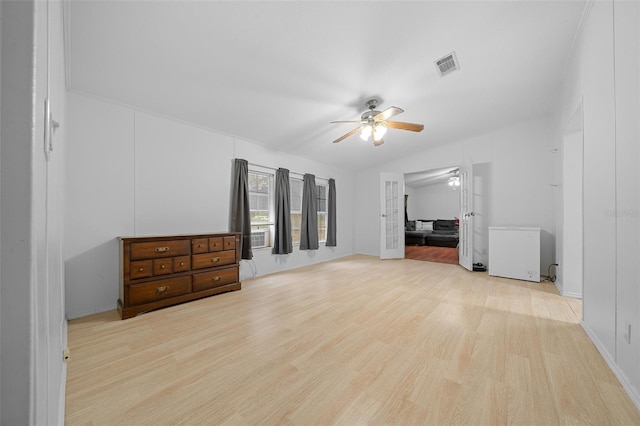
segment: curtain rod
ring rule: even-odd
[[[278,169],[270,166],[266,166],[249,162],[247,163],[251,166],[259,167],[275,171]],[[304,176],[304,173],[294,172],[295,171],[290,171],[291,174],[295,174],[297,175]],[[319,176],[315,176],[316,178],[328,181],[330,179]]]

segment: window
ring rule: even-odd
[[[316,184],[317,194],[317,199],[318,211],[317,215],[318,229],[318,242],[325,242],[327,237],[327,210],[328,212],[327,204],[328,188],[327,184]]]
[[[248,176],[249,184],[249,199],[252,235],[252,248],[271,247],[270,236],[272,232],[273,224],[273,174],[249,170]]]
[[[291,212],[292,240],[293,244],[300,244],[302,209],[303,187],[303,180],[296,178],[290,178],[290,196]],[[318,220],[318,241],[326,241],[327,229],[327,207],[328,185],[316,183],[316,196],[318,208],[317,216]]]
[[[301,223],[302,213],[302,203],[303,183],[303,179],[290,178],[290,200],[291,210],[292,244],[300,244]]]

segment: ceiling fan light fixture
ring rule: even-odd
[[[374,129],[373,136],[374,134],[374,140],[379,140],[385,135],[387,131],[387,127],[382,123],[379,123],[375,124]]]
[[[425,127],[421,124],[408,123],[393,121],[389,121],[390,118],[405,111],[403,109],[393,106],[390,107],[381,112],[375,109],[378,102],[376,99],[371,99],[366,103],[369,110],[362,114],[360,121],[333,121],[330,123],[346,123],[359,124],[359,126],[333,141],[333,143],[337,143],[359,132],[362,140],[366,141],[373,136],[374,145],[378,146],[384,143],[383,137],[389,127],[395,129],[406,130],[416,132],[421,132]]]
[[[361,132],[360,136],[362,140],[366,141],[368,140],[372,133],[372,126],[368,124],[363,126]]]

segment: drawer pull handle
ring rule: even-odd
[[[180,266],[184,266],[184,262],[180,262]]]
[[[166,267],[167,266],[163,264],[162,266],[161,264],[161,269],[165,269]]]
[[[139,272],[143,272],[144,270],[144,268],[139,268],[138,270]]]
[[[212,259],[211,257],[211,262],[214,263],[218,262],[220,259],[220,257],[213,257]]]
[[[163,247],[157,247],[155,248],[155,252],[161,253],[168,252],[170,248],[167,246]]]
[[[155,290],[156,294],[161,294],[169,290],[169,286],[163,286],[161,287],[157,287]]]
[[[221,276],[214,276],[213,278],[212,276],[212,281],[219,281],[221,278]]]

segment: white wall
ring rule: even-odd
[[[253,260],[241,262],[241,279],[307,265],[352,254],[354,245],[353,216],[355,192],[353,174],[315,162],[265,148],[257,144],[187,123],[79,93],[70,93],[69,98],[70,128],[67,167],[66,272],[67,280],[67,316],[74,318],[115,308],[118,295],[118,254],[117,237],[208,232],[224,232],[228,231],[231,168],[233,158],[243,158],[252,163],[274,168],[285,167],[293,172],[308,173],[336,180],[337,204],[337,247],[322,247],[315,251],[300,251],[296,247],[291,255],[272,255],[269,249],[255,249]]]
[[[638,146],[639,137],[637,120],[639,115],[640,37],[638,31],[640,24],[640,5],[636,2],[614,1],[589,2],[581,34],[576,43],[563,81],[560,114],[562,123],[567,124],[576,107],[582,100],[584,113],[583,128],[584,213],[583,226],[583,326],[629,393],[636,405],[640,408],[640,306],[640,278],[638,273],[640,204],[638,198],[640,183],[638,172],[639,153]],[[630,344],[624,339],[625,323],[632,324]]]
[[[562,195],[563,206],[561,219],[562,223],[562,242],[561,251],[557,252],[558,262],[562,267],[558,269],[558,278],[556,284],[561,294],[578,298],[582,298],[583,266],[582,258],[583,252],[583,172],[582,168],[583,154],[582,111],[580,107],[578,113],[579,117],[574,118],[580,120],[580,130],[570,131],[564,135],[562,145],[563,173],[559,188]]]
[[[417,207],[418,203],[416,193],[416,189],[405,185],[405,195],[408,195],[407,202],[407,215],[410,220],[418,218],[418,211]]]
[[[66,369],[62,361],[62,352],[66,344],[66,321],[64,317],[64,281],[62,263],[63,168],[66,112],[65,103],[61,2],[50,1],[48,17],[46,2],[1,2],[2,34],[1,163],[2,202],[1,207],[1,312],[0,331],[2,395],[0,424],[62,424],[64,417],[64,396]],[[48,82],[53,117],[63,125],[54,135],[55,150],[47,161],[44,140],[44,103]],[[47,43],[51,52],[50,80],[47,71]]]
[[[454,164],[464,165],[467,160],[473,164],[490,163],[490,183],[487,189],[490,201],[486,208],[491,213],[486,226],[534,226],[542,228],[541,243],[541,271],[546,272],[548,266],[553,260],[553,237],[551,170],[552,117],[540,117],[511,125],[485,134],[415,153],[409,158],[357,173],[358,200],[357,205],[357,252],[374,255],[379,255],[379,204],[378,175],[380,171],[407,173],[444,167]]]
[[[410,219],[424,219],[428,220],[443,219],[453,219],[459,216],[460,212],[460,191],[452,190],[446,181],[441,183],[428,185],[414,189],[413,201],[410,197],[409,204],[413,203],[415,211],[413,216],[410,215]]]

